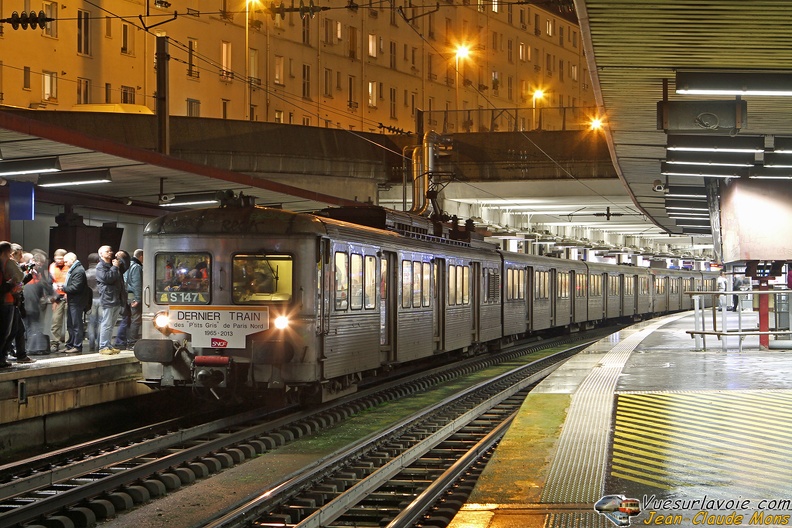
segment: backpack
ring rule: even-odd
[[[91,311],[93,302],[93,291],[90,286],[86,285],[83,291],[81,299],[81,306],[83,309],[83,313],[87,314]]]

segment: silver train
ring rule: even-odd
[[[286,401],[321,402],[353,392],[360,381],[406,363],[446,353],[481,354],[517,338],[548,331],[573,331],[618,318],[636,318],[692,308],[686,290],[714,290],[716,273],[597,264],[505,252],[476,239],[472,229],[460,229],[419,217],[369,206],[328,210],[327,216],[302,214],[252,205],[242,197],[216,208],[176,212],[151,221],[144,232],[144,337],[134,347],[135,356],[142,362],[145,384],[213,392],[216,397],[250,391]]]

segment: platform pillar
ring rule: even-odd
[[[769,332],[769,295],[759,295],[759,300],[758,304],[759,310],[759,328],[760,332]],[[763,349],[769,349],[769,334],[762,334],[759,336],[760,348]],[[759,279],[759,291],[769,291],[768,279]]]

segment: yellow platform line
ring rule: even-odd
[[[616,416],[612,447],[611,476],[661,488],[673,487],[680,476],[686,485],[709,482],[725,483],[746,482],[747,487],[759,489],[777,489],[778,481],[785,481],[791,467],[792,449],[786,447],[792,434],[783,424],[792,424],[789,418],[792,394],[773,392],[730,393],[718,392],[694,393],[640,393],[620,394],[617,399]]]

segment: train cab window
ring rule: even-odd
[[[276,302],[289,302],[292,297],[293,261],[291,255],[273,254],[238,254],[233,256],[232,276],[233,290],[232,299],[235,304],[258,304]]]
[[[155,299],[158,304],[169,304],[173,303],[186,304],[208,304],[210,300],[211,256],[207,253],[186,253],[165,252],[155,254]]]
[[[348,307],[348,298],[349,256],[343,252],[335,252],[335,272],[334,276],[335,288],[335,310],[346,310]]]

